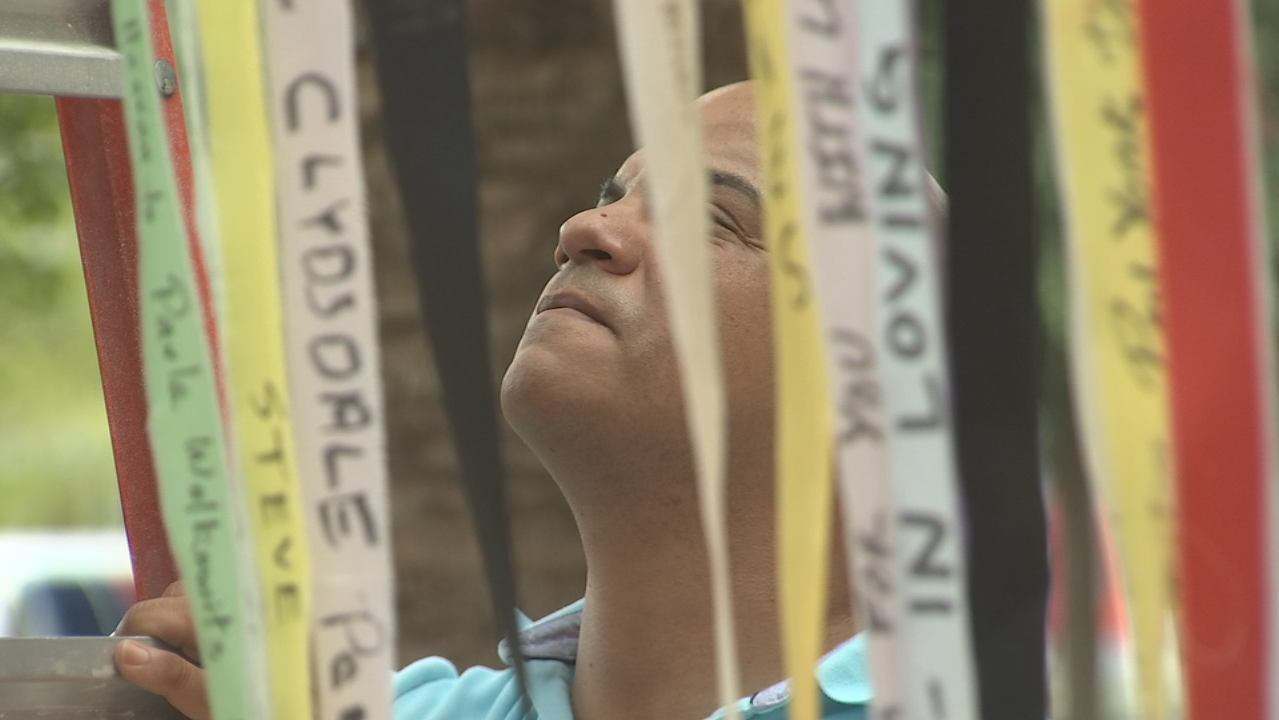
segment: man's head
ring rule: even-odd
[[[669,460],[668,473],[689,462],[683,406],[652,225],[648,217],[644,153],[630,156],[602,189],[598,205],[571,218],[561,228],[555,254],[556,272],[541,296],[503,383],[502,404],[509,422],[563,484],[565,477],[641,458],[648,464]],[[711,176],[707,212],[710,218],[709,238],[687,238],[688,242],[710,242],[723,357],[728,388],[734,456],[749,442],[770,453],[772,428],[772,359],[768,283],[769,269],[761,215],[760,178],[751,87],[746,82],[710,92],[698,101],[704,129],[705,164]]]

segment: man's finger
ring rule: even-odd
[[[199,653],[195,627],[186,596],[173,596],[144,600],[128,608],[114,635],[141,635],[153,637],[178,650],[193,661],[199,662]]]
[[[135,641],[125,640],[117,646],[114,657],[117,670],[125,679],[144,689],[162,696],[177,710],[192,720],[206,720],[210,717],[204,671],[176,653],[147,647]]]

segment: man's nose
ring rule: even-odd
[[[555,254],[556,267],[562,269],[568,264],[596,265],[601,269],[614,274],[625,275],[634,271],[640,264],[642,249],[639,233],[643,232],[644,223],[627,218],[628,212],[615,205],[585,210],[572,217],[561,226]]]

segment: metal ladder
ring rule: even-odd
[[[113,42],[109,0],[0,0],[0,91],[55,96],[57,110],[99,364],[123,513],[138,599],[156,597],[177,577],[159,510],[155,472],[146,429],[146,403],[142,375],[137,282],[137,246],[134,193],[122,111],[120,59]],[[161,699],[139,690],[115,676],[111,658],[112,638],[0,638],[0,720],[35,718],[178,718]],[[170,135],[178,139],[174,158],[179,182],[190,187],[191,173],[180,103],[166,103]],[[158,60],[174,63],[172,42],[165,23],[157,23],[153,38]],[[158,16],[163,18],[164,0],[149,0]]]

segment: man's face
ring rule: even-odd
[[[646,207],[649,201],[643,152],[632,155],[603,187],[597,206],[573,216],[561,228],[555,252],[556,273],[548,283],[535,308],[502,386],[503,409],[514,428],[537,450],[542,442],[630,440],[638,444],[666,440],[672,432],[683,433],[683,407],[654,235]],[[723,358],[734,426],[771,422],[772,370],[767,256],[763,240],[759,169],[750,85],[740,84],[710,93],[699,101],[704,131],[705,162],[709,175],[709,236],[686,241],[710,243]]]

